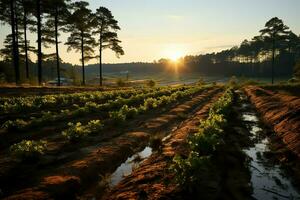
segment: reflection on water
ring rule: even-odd
[[[258,122],[259,121],[257,116],[253,113],[246,113],[242,115],[242,119],[247,122]]]
[[[256,142],[255,146],[243,151],[251,158],[250,166],[251,164],[251,180],[253,188],[253,197],[256,199],[300,199],[300,195],[297,190],[293,186],[288,178],[284,174],[279,165],[270,165],[268,161],[264,156],[265,152],[269,151],[268,146],[269,142],[267,138],[261,138],[259,133],[263,130],[258,123],[259,121],[257,117],[254,112],[252,113],[247,112],[242,115],[242,119],[247,123],[248,122],[247,126],[249,131],[252,135],[251,139],[254,139]]]
[[[114,187],[115,186],[126,176],[130,175],[132,172],[134,168],[138,167],[139,164],[145,159],[149,157],[152,153],[152,148],[150,147],[146,147],[144,150],[130,157],[116,169],[116,171],[111,175],[109,183],[110,187]]]

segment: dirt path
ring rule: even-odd
[[[164,114],[153,116],[152,120],[143,121],[131,123],[129,127],[137,127],[134,129],[125,129],[121,136],[114,138],[110,140],[97,143],[93,146],[87,146],[74,152],[67,153],[59,158],[54,158],[55,161],[45,162],[36,166],[30,166],[32,176],[17,174],[12,177],[19,177],[19,180],[12,180],[6,177],[7,182],[7,194],[13,194],[8,199],[18,199],[21,197],[24,199],[40,199],[40,197],[62,198],[74,198],[77,192],[83,194],[87,188],[97,181],[101,180],[101,176],[112,172],[129,156],[136,152],[147,143],[150,136],[159,132],[167,132],[179,123],[183,119],[177,114],[181,112],[186,113],[193,113],[194,109],[202,104],[217,93],[220,89],[208,90],[205,94],[199,95],[192,99],[182,104],[177,106]],[[96,136],[93,140],[98,141]],[[8,187],[14,185],[14,188]],[[26,182],[22,184],[23,180]]]

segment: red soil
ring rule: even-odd
[[[171,133],[171,137],[163,144],[162,152],[155,153],[142,163],[132,174],[128,176],[122,181],[111,191],[103,198],[108,199],[150,199],[180,199],[180,197],[175,195],[181,190],[176,183],[170,181],[174,178],[174,174],[169,171],[170,163],[175,155],[175,154],[186,155],[188,154],[186,140],[187,136],[198,131],[198,127],[200,120],[206,117],[210,107],[210,103],[217,99],[217,95],[209,101],[211,102],[203,107],[191,118],[182,123],[178,129]]]
[[[198,95],[187,101],[175,107],[164,114],[157,115],[152,118],[145,121],[137,120],[133,124],[129,122],[130,127],[134,127],[128,130],[124,130],[120,136],[111,138],[106,140],[77,150],[72,155],[77,152],[76,157],[66,158],[67,162],[52,163],[45,169],[39,169],[35,167],[27,174],[25,170],[23,180],[28,179],[28,183],[18,183],[14,181],[18,187],[11,188],[12,190],[8,199],[46,199],[52,198],[57,199],[73,199],[78,193],[83,194],[94,184],[101,179],[100,177],[113,172],[121,163],[125,161],[127,157],[140,150],[148,141],[150,135],[168,131],[172,127],[176,124],[182,121],[178,114],[183,112],[188,113],[194,113],[194,109],[205,102],[217,93],[221,89],[217,88],[204,92],[205,94]],[[68,151],[65,155],[68,156]],[[40,198],[38,197],[40,193]]]
[[[260,88],[256,86],[250,86],[245,88],[246,93],[250,98],[251,102],[254,104],[257,109],[261,114],[265,122],[271,126],[276,133],[282,140],[287,147],[299,157],[300,157],[300,99],[299,97],[278,93],[274,93],[271,91]]]

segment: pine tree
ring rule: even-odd
[[[30,61],[29,55],[29,51],[33,51],[33,47],[28,46],[30,42],[27,38],[27,32],[28,26],[33,26],[35,22],[32,19],[32,14],[34,10],[34,1],[32,0],[21,0],[22,14],[23,14],[22,19],[20,19],[22,27],[23,26],[24,44],[25,61],[26,77],[28,80],[29,76],[29,59]]]
[[[25,53],[29,51],[34,52],[35,50],[35,48],[29,45],[27,40],[27,45],[25,44],[25,40],[23,37],[24,34],[21,32],[19,32],[18,35],[19,53],[19,61],[26,62],[26,60],[30,61],[30,59],[27,54]],[[0,53],[1,53],[4,60],[8,62],[11,62],[13,59],[11,52],[13,51],[12,46],[12,34],[8,34],[10,35],[7,35],[5,40],[4,41],[4,48],[0,49]]]
[[[272,59],[272,75],[271,73],[272,80],[272,84],[274,84],[274,73],[275,57],[275,53],[276,51],[279,47],[281,45],[280,42],[284,40],[284,39],[288,33],[287,29],[288,30],[289,28],[285,25],[284,24],[282,20],[276,17],[274,17],[265,24],[265,28],[261,30],[260,29],[261,35],[265,38],[263,39],[271,45]]]
[[[82,74],[82,85],[85,85],[85,61],[89,61],[89,60],[94,58],[94,47],[96,46],[96,42],[91,33],[92,33],[93,27],[96,25],[94,16],[91,10],[86,7],[90,4],[83,1],[79,1],[72,4],[74,11],[70,16],[68,20],[68,24],[67,29],[71,34],[68,38],[67,42],[65,44],[69,46],[68,51],[74,50],[77,52],[81,51]]]
[[[119,55],[124,55],[124,52],[121,46],[119,45],[121,42],[118,38],[117,31],[121,29],[118,25],[118,21],[114,19],[114,17],[111,12],[111,11],[104,7],[101,7],[96,10],[95,17],[97,26],[94,32],[94,33],[99,35],[98,43],[99,51],[99,73],[100,85],[101,87],[103,83],[102,68],[102,53],[104,49],[110,49],[115,52],[117,57],[121,56]]]
[[[12,52],[11,50],[12,56],[12,61],[14,68],[15,76],[15,80],[16,84],[20,84],[20,75],[19,58],[18,45],[19,47],[18,40],[18,32],[16,16],[17,16],[16,12],[16,0],[1,0],[0,5],[0,19],[3,23],[8,24],[11,26],[11,36]]]
[[[60,37],[59,31],[65,31],[65,27],[67,23],[67,19],[70,15],[69,8],[68,9],[70,0],[50,0],[47,2],[46,11],[47,15],[46,17],[47,21],[45,27],[47,27],[45,36],[45,41],[46,41],[50,44],[55,44],[55,55],[54,55],[56,63],[57,77],[57,81],[58,79],[57,85],[59,86],[61,85],[60,68],[60,59],[61,61],[59,54],[59,35]]]

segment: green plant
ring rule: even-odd
[[[208,134],[198,133],[189,139],[190,148],[194,151],[197,152],[202,155],[211,155],[216,149],[217,145],[219,145],[220,141],[220,137],[216,134]]]
[[[111,120],[114,120],[112,121],[116,124],[120,124],[123,123],[126,119],[126,114],[125,116],[122,112],[118,111],[111,111],[113,112],[109,112],[109,116]]]
[[[99,120],[93,120],[89,121],[87,125],[86,124],[85,128],[89,133],[96,133],[101,130],[102,130],[104,126],[102,122]]]
[[[212,169],[212,162],[211,158],[216,150],[219,144],[223,143],[222,137],[222,133],[227,124],[227,119],[230,113],[230,108],[233,102],[234,93],[230,87],[225,92],[212,106],[209,112],[209,115],[207,119],[201,121],[199,127],[199,131],[193,135],[188,138],[188,142],[190,150],[189,156],[185,159],[178,155],[175,156],[173,160],[173,164],[171,165],[171,169],[175,174],[176,181],[181,185],[185,187],[191,188],[195,187],[202,178],[204,174]]]
[[[138,109],[133,107],[131,108],[126,105],[124,105],[120,110],[121,113],[126,116],[126,119],[131,119],[137,115],[138,113]]]
[[[133,118],[136,114],[145,112],[148,108],[138,106],[143,103],[145,99],[151,98],[155,100],[157,105],[160,105],[169,103],[179,98],[178,93],[186,94],[185,90],[193,90],[189,87],[183,86],[180,87],[172,87],[174,88],[163,87],[152,89],[142,89],[137,91],[129,90],[128,93],[124,91],[113,91],[100,93],[98,92],[87,92],[75,94],[56,96],[54,101],[54,95],[50,95],[47,97],[36,97],[32,99],[28,98],[12,99],[12,102],[6,98],[0,99],[5,104],[0,105],[0,109],[26,109],[33,110],[39,107],[40,109],[44,106],[51,106],[55,102],[59,102],[64,105],[68,105],[72,102],[72,110],[57,113],[48,111],[41,111],[42,116],[37,118],[32,118],[23,125],[22,128],[26,128],[35,126],[39,126],[49,122],[53,122],[66,119],[67,118],[73,118],[86,115],[92,113],[114,111],[120,109],[124,106],[131,106],[126,111],[122,111],[122,114],[126,116],[126,118]],[[73,102],[78,101],[82,106],[73,103]],[[101,104],[97,103],[98,101],[102,102]],[[164,95],[170,95],[173,97],[166,96]],[[172,94],[176,92],[176,96]]]
[[[62,135],[68,139],[68,140],[72,141],[76,141],[83,137],[87,136],[90,132],[79,122],[78,122],[75,124],[71,123],[68,123],[69,128],[66,130],[62,132]]]
[[[27,122],[21,119],[17,119],[13,121],[11,120],[6,121],[4,124],[2,124],[1,128],[9,130],[19,130],[25,127],[26,127],[27,123]]]
[[[175,177],[175,181],[181,185],[181,187],[185,187],[191,189],[191,187],[197,186],[197,181],[198,183],[201,179],[203,174],[207,171],[212,169],[211,158],[210,156],[201,156],[196,152],[192,151],[186,159],[182,158],[181,156],[177,155],[173,158],[173,162],[170,168],[176,175]]]
[[[28,140],[24,140],[19,143],[15,144],[10,147],[10,152],[15,156],[22,159],[23,160],[30,160],[37,159],[39,156],[44,154],[47,147],[47,142],[42,140],[38,141]]]
[[[145,91],[147,93],[138,94],[128,99],[118,98],[114,101],[108,101],[108,103],[100,105],[97,105],[93,103],[87,103],[85,107],[80,108],[75,112],[79,112],[81,109],[80,113],[90,112],[92,107],[93,112],[107,110],[113,110],[115,111],[110,111],[109,114],[110,119],[116,124],[121,124],[127,119],[133,118],[138,114],[143,113],[149,109],[153,109],[158,107],[175,101],[179,98],[193,94],[201,90],[203,87],[196,87],[196,88],[184,86],[184,87],[158,89]],[[70,126],[67,130],[63,131],[63,135],[69,139],[74,141],[91,133],[91,132],[95,132],[89,125],[84,126],[80,123],[74,124],[70,123],[69,126]],[[129,105],[133,105],[135,104],[141,104],[135,107],[129,107]],[[101,127],[96,127],[95,130],[99,130],[103,126],[101,122]],[[114,109],[120,108],[119,110],[115,110]],[[171,96],[165,96],[165,94],[169,95]],[[75,114],[73,111],[73,115]]]
[[[77,124],[69,123],[68,122],[69,128],[62,132],[62,135],[71,141],[77,141],[84,137],[85,137],[93,133],[96,133],[102,130],[104,125],[103,124],[100,120],[90,120],[87,125],[83,125],[79,122],[75,123]]]
[[[153,98],[149,98],[144,101],[144,105],[147,110],[155,108],[159,105],[157,105],[157,100]]]

